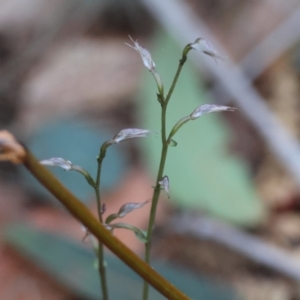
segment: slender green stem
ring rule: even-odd
[[[166,108],[171,97],[176,85],[180,74],[183,66],[186,61],[187,57],[187,56],[184,52],[181,59],[180,59],[178,68],[174,78],[172,84],[168,93],[166,97],[165,102]]]
[[[150,254],[152,237],[155,219],[156,211],[161,189],[160,187],[159,180],[163,175],[164,168],[166,160],[168,147],[165,142],[165,144],[162,149],[161,159],[158,173],[157,177],[156,186],[155,186],[153,195],[151,208],[149,221],[147,235],[147,241],[145,244],[145,262],[150,263]],[[143,293],[143,300],[147,300],[148,298],[148,293],[149,287],[148,283],[144,280]]]
[[[150,263],[150,256],[152,236],[154,227],[156,212],[159,198],[161,189],[159,182],[163,176],[164,170],[168,149],[169,139],[167,141],[166,128],[166,118],[167,108],[168,104],[176,85],[183,66],[186,60],[187,56],[184,52],[181,59],[180,59],[178,68],[169,91],[165,99],[163,95],[159,93],[159,98],[164,100],[160,101],[162,107],[161,116],[161,130],[162,148],[160,161],[159,168],[156,179],[156,184],[153,192],[152,201],[148,226],[147,235],[147,241],[145,244],[145,262]],[[147,300],[149,293],[149,287],[148,283],[144,280],[143,291],[143,300]]]
[[[166,110],[167,106],[165,101],[162,107],[161,121],[162,133],[162,149],[161,156],[158,173],[156,179],[156,183],[153,194],[149,220],[147,234],[147,241],[145,244],[145,262],[150,263],[150,254],[152,237],[155,219],[157,207],[158,202],[161,190],[159,182],[163,175],[167,154],[168,149],[168,145],[166,141]],[[148,283],[144,280],[143,293],[143,300],[147,300],[149,293],[149,287]]]
[[[105,142],[101,147],[99,155],[97,158],[97,162],[98,162],[96,179],[95,184],[95,190],[97,203],[98,217],[100,222],[103,223],[102,216],[102,207],[100,190],[101,174],[102,167],[102,163],[106,155],[106,150],[108,146]]]
[[[100,189],[101,176],[102,162],[106,155],[106,152],[107,146],[105,142],[100,149],[100,153],[97,159],[98,164],[97,171],[95,186],[94,187],[96,195],[97,204],[98,216],[100,223],[103,223],[102,212],[102,207]],[[108,295],[108,291],[107,280],[105,263],[104,256],[104,250],[103,243],[99,240],[98,247],[98,270],[100,278],[101,288],[102,290],[103,300],[107,300],[109,299]]]

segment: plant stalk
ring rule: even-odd
[[[162,107],[161,116],[161,131],[162,147],[161,156],[158,173],[157,172],[156,183],[152,198],[152,203],[151,207],[147,233],[147,241],[145,244],[145,257],[144,259],[146,263],[150,264],[150,256],[152,236],[154,227],[156,212],[159,198],[161,189],[159,182],[163,176],[164,170],[170,139],[166,137],[166,118],[167,108],[168,104],[176,85],[183,66],[186,61],[187,57],[187,53],[183,52],[182,57],[179,62],[179,65],[169,91],[165,99],[163,94],[159,94],[159,99],[164,99],[160,102]],[[149,286],[147,281],[144,281],[143,290],[143,300],[148,300],[149,292]]]
[[[161,177],[163,176],[164,167],[166,159],[168,147],[168,145],[164,145],[166,146],[163,146],[162,151],[159,170],[158,172],[156,184],[154,191],[150,213],[150,216],[148,226],[147,237],[147,241],[145,244],[145,257],[144,259],[146,263],[150,264],[150,255],[152,236],[154,227],[156,211],[161,189],[159,182]],[[148,298],[149,290],[149,286],[147,281],[144,281],[143,290],[143,300],[147,300]]]
[[[105,142],[101,147],[99,155],[97,159],[98,164],[97,168],[97,172],[95,185],[94,187],[96,196],[97,204],[98,217],[101,224],[103,224],[102,211],[102,206],[100,190],[101,177],[102,163],[106,155],[106,151],[107,147],[105,147]],[[98,249],[97,253],[98,259],[98,270],[100,279],[100,283],[102,292],[103,300],[109,300],[108,291],[107,278],[106,273],[106,269],[104,255],[104,249],[103,244],[100,240],[98,243]]]
[[[165,105],[167,109],[167,106],[174,90],[178,80],[180,74],[182,70],[182,68],[187,59],[187,53],[186,55],[184,51],[181,59],[180,59],[178,68],[174,77],[172,84],[168,93],[165,100]]]

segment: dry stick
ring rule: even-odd
[[[170,231],[203,239],[216,241],[231,248],[258,263],[270,268],[275,271],[279,272],[297,281],[300,281],[300,263],[298,259],[294,257],[287,251],[283,250],[252,235],[244,232],[234,227],[209,217],[205,216],[196,216],[192,214],[186,213],[184,215],[178,216],[172,220],[169,225]]]
[[[293,29],[300,27],[300,5],[279,25],[264,39],[258,44],[248,53],[245,56],[239,64],[239,66],[245,73],[249,81],[252,81],[258,77],[268,68],[286,51],[300,40],[300,31]],[[217,83],[209,94],[212,94],[214,99],[221,99],[221,103],[225,104],[232,100],[229,94],[224,93],[224,88]]]
[[[112,235],[103,225],[99,223],[86,206],[81,203],[71,192],[64,187],[61,183],[49,170],[42,166],[36,158],[26,149],[26,156],[23,162],[26,168],[35,176],[37,180],[57,198],[69,211],[69,212],[85,226],[89,232],[105,245],[124,262],[138,274],[168,299],[175,300],[185,300],[190,299],[154,270],[119,240]]]
[[[242,69],[245,70],[248,79],[252,81],[259,76],[278,59],[281,55],[298,42],[300,38],[300,34],[299,30],[294,29],[300,27],[300,6],[298,6],[293,12],[264,39],[251,50],[242,60],[240,64]]]

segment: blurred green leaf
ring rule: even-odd
[[[41,160],[53,157],[62,157],[67,160],[71,161],[74,165],[78,165],[85,169],[93,178],[96,174],[97,166],[96,158],[103,142],[111,139],[116,134],[102,127],[96,128],[85,122],[74,118],[74,119],[55,120],[49,124],[44,125],[28,139],[27,144],[33,153]],[[124,173],[127,166],[126,158],[122,150],[122,145],[110,147],[103,163],[102,176],[102,188],[109,189],[116,185]],[[68,172],[59,168],[49,168],[79,199],[85,202],[94,198],[94,190],[78,172]],[[27,185],[35,191],[54,200],[54,197],[47,191],[26,171],[23,174]]]
[[[69,240],[68,238],[37,230],[24,224],[8,227],[5,232],[5,240],[17,249],[21,254],[30,259],[38,266],[46,271],[61,284],[69,288],[79,298],[99,300],[100,295],[100,289],[98,273],[93,266],[95,255],[91,249],[87,249],[83,244],[79,244]],[[237,298],[231,289],[199,276],[194,275],[182,268],[176,267],[163,263],[155,262],[153,267],[180,289],[193,299],[210,300],[236,300]],[[130,269],[118,259],[110,255],[106,255],[108,280],[110,296],[110,300],[140,300],[142,292],[142,280]],[[151,288],[150,291],[150,299],[160,300],[166,299]]]
[[[244,161],[227,153],[230,133],[226,125],[222,120],[220,113],[204,116],[199,119],[184,125],[175,136],[178,147],[169,149],[164,175],[168,175],[170,179],[170,190],[174,201],[183,208],[192,209],[198,208],[228,220],[245,225],[253,225],[262,220],[265,213],[263,205],[255,191],[248,169]],[[179,119],[190,114],[197,106],[211,102],[204,94],[203,88],[199,83],[200,77],[188,62],[184,67],[170,102],[167,118],[167,127],[169,131]],[[155,41],[151,54],[167,91],[176,71],[182,50],[169,36],[161,32]],[[156,98],[156,87],[153,78],[146,71],[142,83],[142,89],[138,97],[141,114],[140,121],[141,127],[160,132],[160,105]],[[161,150],[161,139],[143,139],[144,157],[153,176],[157,173]]]

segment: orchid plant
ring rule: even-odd
[[[215,112],[228,111],[232,111],[236,110],[235,108],[221,105],[207,104],[202,105],[194,109],[189,115],[182,118],[174,125],[169,134],[166,131],[166,125],[167,109],[169,102],[178,80],[183,66],[186,62],[188,53],[192,50],[199,50],[203,53],[213,58],[214,60],[223,58],[212,46],[209,42],[202,38],[197,38],[194,43],[190,43],[184,48],[181,59],[180,59],[178,68],[168,93],[164,94],[164,86],[159,74],[155,68],[156,65],[152,59],[150,52],[141,46],[138,42],[131,39],[133,43],[133,46],[129,45],[139,53],[145,66],[152,74],[156,82],[158,90],[157,95],[158,102],[161,106],[161,141],[162,145],[161,150],[161,156],[155,185],[152,197],[150,214],[145,245],[145,260],[149,265],[150,261],[150,257],[151,243],[156,213],[157,206],[159,199],[161,190],[164,189],[167,193],[169,198],[169,177],[163,174],[169,146],[175,146],[178,144],[173,139],[174,136],[183,125],[189,121],[197,119],[203,115]],[[143,300],[147,300],[149,293],[149,284],[144,280],[143,295]]]
[[[237,109],[223,105],[205,104],[196,108],[188,115],[181,118],[168,133],[166,129],[167,108],[172,95],[183,67],[187,59],[188,53],[192,50],[198,50],[216,60],[224,58],[211,46],[209,42],[202,38],[196,39],[194,43],[188,44],[183,50],[179,65],[170,88],[165,94],[165,87],[149,51],[144,48],[130,37],[133,45],[126,44],[139,53],[145,67],[150,71],[153,76],[157,86],[157,97],[158,103],[161,107],[161,154],[160,161],[152,196],[152,198],[140,203],[128,203],[123,205],[118,212],[109,215],[104,218],[106,207],[101,198],[101,188],[102,164],[109,147],[132,138],[144,138],[148,137],[151,131],[147,129],[133,128],[127,128],[120,131],[110,140],[103,143],[97,157],[97,172],[94,178],[85,169],[80,166],[75,165],[70,161],[60,157],[55,157],[43,160],[39,162],[42,165],[62,168],[67,171],[75,171],[80,173],[94,190],[97,203],[98,220],[104,227],[108,231],[113,234],[114,230],[121,228],[132,231],[145,245],[145,251],[144,260],[149,266],[150,260],[151,243],[157,207],[160,196],[161,190],[164,190],[170,199],[170,184],[169,179],[164,170],[169,147],[177,145],[173,138],[180,128],[186,123],[197,119],[208,113],[227,111],[233,111]],[[0,134],[0,160],[9,160],[15,163],[23,162],[32,173],[62,202],[68,207],[72,207],[67,200],[63,189],[57,182],[47,184],[45,182],[53,180],[51,176],[37,166],[31,154],[6,133]],[[104,245],[110,245],[123,260],[122,251],[119,251],[120,246],[114,247],[113,243],[120,243],[113,239],[111,242],[106,242],[111,239],[105,235],[105,238],[101,239],[101,230],[99,228],[99,235],[93,224],[88,223],[89,219],[81,216],[83,214],[74,203],[74,208],[69,209],[85,226],[86,233],[93,241],[94,249],[98,259],[98,266],[102,295],[103,300],[109,300],[109,293],[107,284],[105,258],[104,257]],[[126,223],[118,222],[118,220],[131,212],[144,206],[151,203],[151,206],[147,230],[145,231]],[[153,275],[155,278],[151,282],[153,286],[158,286],[164,295],[168,295],[168,299],[188,299],[186,296],[175,290],[168,283],[160,284],[161,279],[157,281],[158,275]],[[142,299],[147,300],[149,296],[149,278],[144,281]],[[132,269],[138,270],[146,279],[145,268],[149,274],[155,272],[144,266],[140,268],[135,265]],[[133,256],[129,254],[123,249],[125,260],[129,265],[133,266],[134,262],[126,257]],[[99,239],[97,241],[93,235]],[[136,256],[135,260],[140,260]]]

